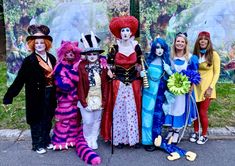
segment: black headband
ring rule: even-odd
[[[179,32],[176,34],[176,38],[178,35],[185,35],[183,36],[187,37],[187,33],[186,32],[182,33],[183,32]]]

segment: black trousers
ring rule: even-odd
[[[50,104],[51,92],[52,88],[48,87],[50,88],[46,88],[45,95],[44,108],[42,111],[42,115],[39,121],[36,122],[32,124],[30,124],[31,133],[32,143],[32,150],[35,150],[41,148],[46,148],[47,145],[51,143],[50,133],[52,126],[52,120],[51,111],[55,111],[50,109],[54,109]]]

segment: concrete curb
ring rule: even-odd
[[[9,140],[16,141],[31,140],[31,135],[30,130],[9,129],[0,129],[0,140]],[[211,139],[235,139],[235,127],[231,126],[225,126],[227,127],[219,128],[209,128],[208,133],[208,137]],[[184,138],[182,139],[187,139],[192,131],[193,133],[193,129],[191,128],[187,128],[186,132],[185,130]]]

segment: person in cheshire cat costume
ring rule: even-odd
[[[80,51],[81,51],[78,47],[78,42],[62,41],[61,46],[57,51],[57,59],[58,61],[54,71],[54,75],[56,88],[57,106],[55,113],[55,125],[53,131],[52,142],[54,146],[53,149],[56,150],[68,149],[68,146],[74,147],[76,139],[78,130],[77,126],[78,120],[77,122],[78,114],[78,109],[76,104],[78,100],[77,85],[79,80],[78,73],[78,65],[80,58]]]
[[[80,61],[80,51],[81,51],[78,47],[78,42],[62,41],[61,46],[57,51],[58,61],[54,71],[54,75],[56,88],[56,93],[58,104],[55,113],[55,126],[53,130],[52,142],[54,146],[53,150],[58,150],[67,149],[70,147],[76,146],[76,151],[79,157],[88,164],[96,165],[100,163],[101,161],[100,157],[90,148],[88,146],[83,136],[83,132],[81,124],[81,117],[77,107],[78,97],[78,91],[77,87],[79,79],[78,68]]]

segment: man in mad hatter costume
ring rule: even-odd
[[[28,46],[32,53],[27,57],[24,60],[16,78],[13,83],[8,89],[3,99],[3,102],[5,105],[13,103],[13,98],[17,96],[25,84],[26,106],[26,122],[30,125],[32,142],[32,150],[33,150],[40,154],[46,153],[46,149],[52,149],[53,145],[51,144],[51,140],[49,135],[52,125],[51,121],[53,117],[56,105],[55,90],[52,76],[53,68],[56,64],[56,60],[54,56],[48,52],[51,47],[52,43],[52,37],[48,35],[50,31],[48,27],[44,25],[31,25],[28,29],[29,35],[26,39]]]

